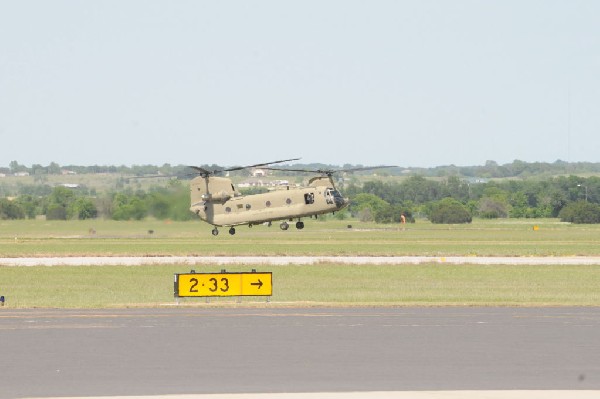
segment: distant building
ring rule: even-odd
[[[237,185],[239,188],[262,187],[269,187],[288,186],[290,181],[285,180],[281,180],[265,181],[261,179],[257,178],[250,178],[241,182]]]
[[[489,182],[489,179],[480,177],[471,177],[464,179],[470,184],[484,184]]]
[[[263,180],[255,178],[250,178],[238,184],[238,187],[242,188],[257,187],[262,187],[266,185],[266,184]]]
[[[30,175],[29,172],[18,172],[14,174],[14,176],[19,177],[25,177]]]

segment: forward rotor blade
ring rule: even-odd
[[[315,173],[322,173],[322,171],[320,170],[303,169],[283,168],[278,168],[264,167],[263,169],[267,170],[282,171],[296,172]]]
[[[395,165],[383,165],[381,166],[365,167],[361,167],[345,169],[336,170],[333,172],[349,172],[362,171],[378,169],[391,168],[399,167]]]
[[[167,178],[178,177],[178,175],[174,174],[170,174],[172,175],[147,175],[135,176],[125,177],[128,179],[150,179],[163,178]]]
[[[320,174],[331,175],[335,173],[344,172],[351,172],[371,170],[376,169],[393,168],[398,166],[392,165],[383,165],[385,166],[362,167],[342,169],[310,169],[274,168],[267,167],[263,169],[269,170],[282,171],[292,172],[309,173],[316,173]]]

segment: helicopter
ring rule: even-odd
[[[211,234],[216,237],[219,233],[219,227],[229,227],[229,235],[236,235],[236,226],[245,225],[252,226],[280,221],[280,230],[288,230],[290,226],[289,222],[296,220],[295,227],[300,230],[304,228],[303,218],[312,217],[340,211],[349,205],[349,198],[344,198],[336,187],[332,177],[334,173],[347,172],[396,167],[394,166],[385,166],[365,167],[335,170],[275,168],[268,165],[299,160],[300,158],[215,170],[210,170],[196,166],[190,166],[198,175],[190,181],[190,211],[196,214],[202,220],[214,226]],[[293,188],[288,185],[285,189],[272,191],[266,193],[243,195],[236,189],[230,178],[215,175],[228,172],[259,167],[265,170],[310,173],[317,175],[310,179],[306,187]]]

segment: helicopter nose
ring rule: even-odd
[[[350,202],[348,198],[337,197],[335,201],[338,208],[339,209],[341,209],[347,206],[348,206],[349,202]]]

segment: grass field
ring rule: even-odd
[[[0,257],[160,255],[164,256],[267,255],[344,255],[521,256],[600,256],[600,226],[579,226],[560,223],[555,220],[514,220],[476,221],[471,225],[443,226],[420,222],[405,227],[368,224],[355,221],[307,221],[305,230],[284,232],[275,226],[238,227],[238,234],[230,237],[225,228],[217,238],[210,235],[210,226],[199,222],[165,222],[157,221],[123,222],[97,220],[61,222],[31,221],[0,221]],[[227,271],[273,271],[274,294],[269,305],[263,299],[245,298],[242,303],[260,306],[404,306],[408,305],[431,306],[600,306],[600,266],[514,266],[454,265],[356,266],[324,264],[313,266],[251,266],[228,267]],[[0,295],[7,297],[6,308],[55,307],[75,308],[145,306],[169,306],[175,303],[173,296],[173,274],[189,272],[189,266],[159,266],[0,267]],[[206,305],[203,299],[186,299],[183,304],[203,306],[239,306],[234,298],[214,300]],[[218,272],[221,266],[203,266],[201,271]]]
[[[61,256],[120,256],[131,255],[142,256],[297,255],[393,256],[408,255],[435,256],[469,255],[478,256],[600,256],[600,225],[571,225],[552,220],[513,220],[477,221],[468,225],[434,225],[428,222],[417,222],[400,229],[398,225],[380,225],[350,221],[322,221],[306,220],[306,229],[299,231],[294,228],[284,232],[276,226],[238,227],[236,236],[230,236],[224,227],[218,237],[210,235],[211,226],[201,222],[172,222],[156,221],[122,222],[101,220],[85,221],[0,221],[0,257]]]
[[[600,266],[461,266],[436,264],[413,266],[343,266],[337,265],[252,267],[262,271],[273,271],[273,294],[270,305],[262,298],[243,298],[242,305],[281,306],[410,306],[596,306],[600,306]],[[173,294],[173,274],[189,272],[189,266],[149,266],[139,267],[117,266],[93,266],[71,267],[0,267],[0,293],[6,296],[7,306],[13,308],[49,307],[56,308],[92,308],[146,306],[164,306],[176,304]],[[212,298],[210,306],[239,306],[234,298]],[[182,304],[207,306],[203,298],[184,298]],[[250,271],[250,267],[229,267],[226,271]],[[219,272],[221,267],[212,267],[204,271]]]

